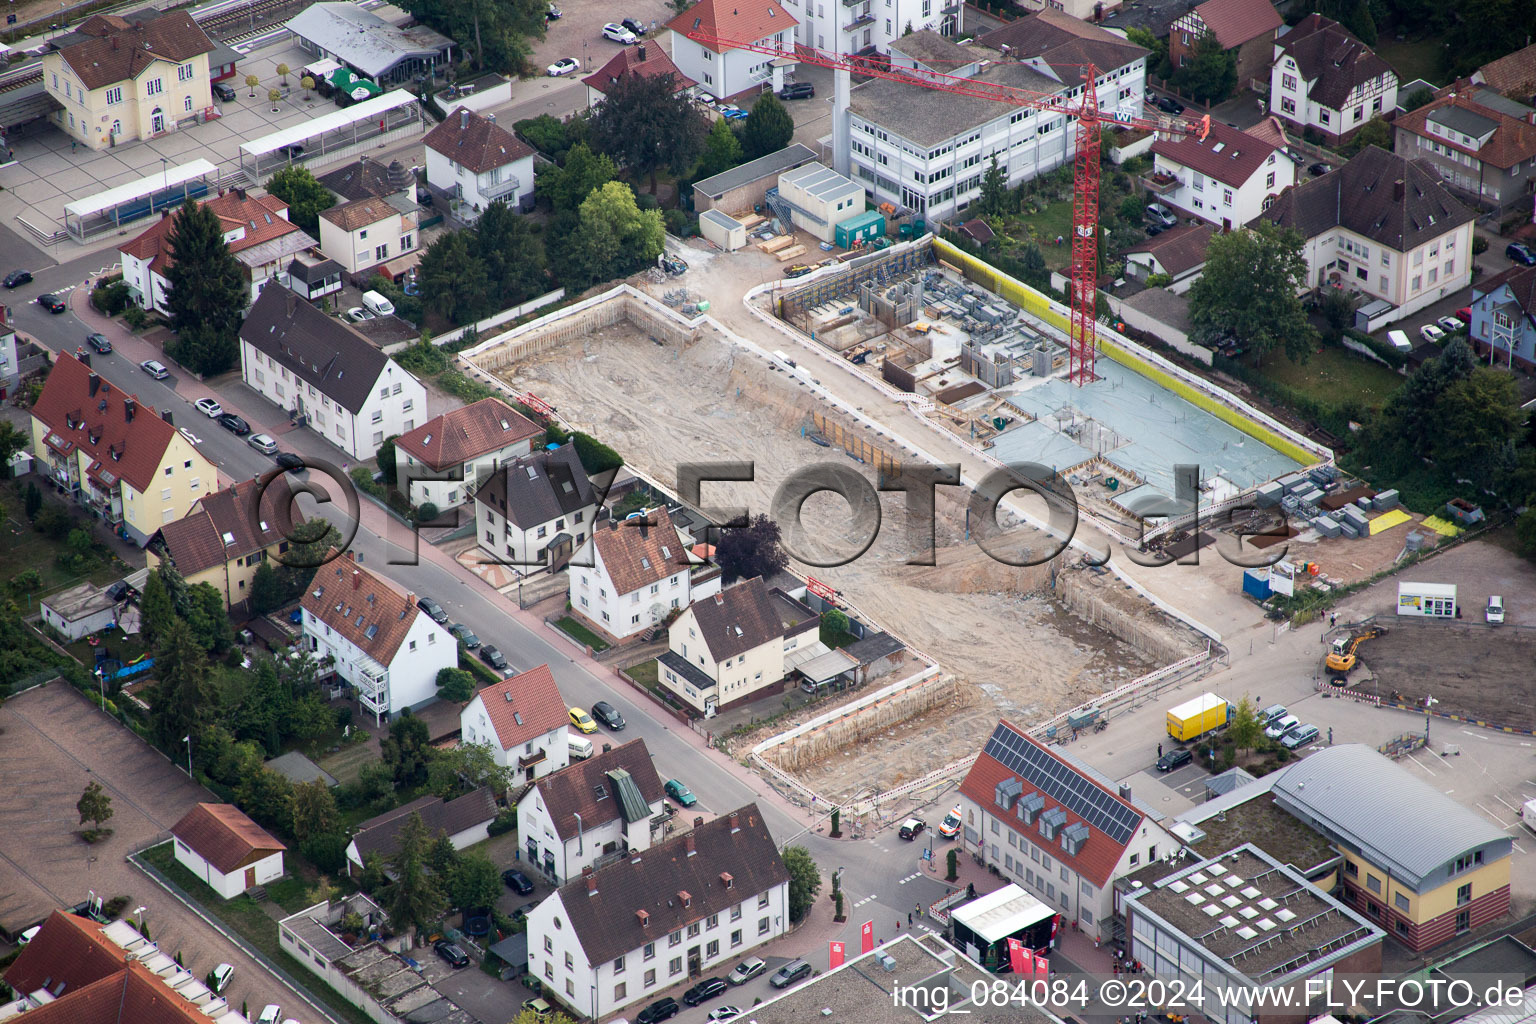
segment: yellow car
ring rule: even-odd
[[[585,710],[577,707],[570,707],[569,712],[570,724],[585,734],[597,733],[596,723]]]

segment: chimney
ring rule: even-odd
[[[125,418],[125,422],[132,423],[136,412],[136,404],[135,400],[131,398],[126,398],[123,403],[123,407]]]
[[[80,363],[88,368],[91,366],[91,358],[90,354],[83,351],[77,351],[76,358]]]
[[[470,111],[466,108],[460,110],[460,124],[461,130],[468,129],[470,118]]]
[[[643,929],[647,927],[649,915],[647,911],[643,909],[636,910],[636,917],[641,928]]]
[[[597,880],[594,874],[586,874],[586,880],[587,892],[589,897],[597,894],[598,890],[598,885]]]
[[[116,52],[119,48],[119,38],[115,35],[111,37],[111,49]]]
[[[1405,196],[1405,182],[1401,178],[1393,182],[1393,200],[1399,202],[1403,200]]]
[[[642,43],[637,48],[636,54],[638,62],[645,62],[647,58],[646,44]]]
[[[686,855],[692,858],[696,853],[696,845],[695,836],[690,832],[684,836]]]
[[[739,830],[739,813],[734,811],[729,814],[729,824],[730,830],[733,834]]]
[[[101,378],[96,373],[92,372],[88,378],[88,395],[94,397],[100,388]]]
[[[361,581],[361,574],[359,570],[354,569],[352,576],[352,588],[354,591],[360,589]]]
[[[168,410],[161,411],[161,419],[168,424],[174,426],[173,417],[172,413]]]
[[[234,189],[234,193],[238,200],[245,201],[247,197],[246,189],[238,187]]]
[[[287,289],[285,294],[286,304],[286,313],[289,318],[293,317],[296,311],[297,295],[291,289]]]
[[[1119,796],[1125,801],[1130,802],[1132,798],[1132,787],[1126,784],[1119,785]]]

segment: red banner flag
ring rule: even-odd
[[[1033,963],[1021,941],[1011,937],[1006,940],[1011,969],[1014,974],[1021,977],[1033,973]]]
[[[841,941],[829,941],[829,969],[834,969],[840,966],[844,963],[845,955],[845,944]]]
[[[1033,953],[1033,972],[1036,978],[1043,980],[1047,978],[1049,973],[1049,966],[1046,957],[1042,955],[1043,951]]]
[[[1048,942],[1048,948],[1056,948],[1057,942],[1057,934],[1061,921],[1061,914],[1053,915],[1049,944]]]
[[[872,920],[864,923],[861,929],[862,951],[864,954],[870,952],[874,949],[873,928]]]

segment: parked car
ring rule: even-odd
[[[761,958],[751,957],[738,964],[727,976],[728,983],[732,985],[741,985],[765,972],[766,964]]]
[[[539,904],[539,901],[535,900],[523,904],[514,909],[510,916],[514,922],[525,920]]]
[[[454,623],[449,629],[450,633],[458,639],[468,649],[473,650],[481,646],[481,641],[473,631],[461,623]]]
[[[1165,112],[1176,115],[1182,113],[1185,109],[1184,105],[1172,97],[1165,96],[1161,96],[1153,100],[1153,105]]]
[[[679,780],[674,778],[667,781],[664,785],[665,794],[685,809],[697,805],[697,799],[688,787]]]
[[[721,978],[710,978],[702,981],[686,991],[683,997],[683,1002],[689,1006],[697,1006],[703,1002],[719,996],[728,990],[728,984]]]
[[[218,99],[224,102],[232,102],[236,100],[237,96],[237,91],[225,82],[215,82],[211,87],[214,94]]]
[[[233,976],[234,970],[233,966],[227,963],[219,963],[211,973],[213,991],[217,994],[222,993]]]
[[[563,57],[548,66],[547,73],[548,77],[559,77],[576,72],[580,67],[579,61],[573,57]]]
[[[654,1024],[671,1019],[679,1013],[681,1008],[675,998],[667,997],[646,1006],[636,1017],[637,1024]]]
[[[957,804],[945,817],[938,828],[938,834],[942,837],[947,839],[955,837],[960,830],[962,822],[961,807]]]
[[[210,419],[215,419],[219,417],[224,413],[221,405],[217,400],[210,398],[204,398],[198,400],[194,403],[194,407]]]
[[[1149,238],[1161,234],[1165,229],[1161,224],[1155,223],[1150,223],[1145,226],[1145,233]]]
[[[503,673],[508,671],[509,665],[504,657],[495,646],[486,645],[479,648],[478,655],[482,661],[497,671]]]
[[[1463,307],[1455,311],[1454,316],[1465,325],[1469,325],[1472,318],[1471,307]]]
[[[607,23],[602,27],[601,34],[607,39],[627,45],[637,43],[637,38],[633,32],[617,23]]]
[[[252,432],[249,424],[239,416],[231,413],[221,413],[216,420],[219,425],[239,436],[244,436]]]
[[[746,120],[749,116],[748,112],[729,104],[721,104],[717,108],[724,118],[728,120]]]
[[[247,444],[263,454],[271,456],[276,454],[278,450],[276,441],[271,437],[263,433],[250,435],[247,439]]]
[[[605,701],[598,701],[592,706],[591,713],[596,720],[611,730],[620,731],[624,729],[626,724],[621,714],[610,704]]]
[[[362,306],[350,307],[346,312],[346,317],[353,322],[359,323],[368,321],[376,318],[376,314]]]
[[[417,607],[435,622],[441,625],[448,623],[448,616],[441,606],[434,600],[430,598],[421,598],[417,603]]]
[[[1173,770],[1187,764],[1192,761],[1192,751],[1180,748],[1169,751],[1157,760],[1156,765],[1157,770],[1165,772]]]
[[[812,273],[816,268],[810,265],[796,264],[788,268],[784,273],[785,278],[797,278]]]
[[[812,969],[810,962],[797,959],[781,967],[771,978],[769,983],[775,988],[785,988],[809,976]]]
[[[535,998],[524,1001],[521,1007],[523,1011],[532,1013],[537,1020],[544,1020],[553,1016],[555,1011],[553,1006],[541,998]]]
[[[903,822],[899,829],[899,837],[906,840],[915,840],[926,828],[926,823],[921,819],[914,817],[910,817]]]
[[[646,26],[639,20],[632,17],[624,17],[619,23],[622,27],[628,30],[636,36],[643,36],[647,30]]]
[[[716,98],[711,94],[707,92],[698,92],[694,94],[694,99],[698,102],[707,107],[713,107],[716,102]]]
[[[30,272],[23,270],[16,270],[9,273],[4,279],[3,283],[5,288],[12,289],[31,282],[34,278]]]
[[[1536,252],[1526,245],[1522,243],[1515,242],[1508,245],[1505,251],[1505,256],[1512,260],[1527,266],[1536,265]]]
[[[447,940],[441,939],[434,943],[434,950],[439,957],[456,969],[467,967],[471,962],[469,957],[462,948]]]
[[[520,895],[528,895],[534,892],[534,886],[527,876],[517,869],[508,869],[503,871],[501,877],[504,883]]]
[[[1445,332],[1439,327],[1433,324],[1429,324],[1421,327],[1419,331],[1421,337],[1424,341],[1432,343],[1438,343],[1444,340],[1445,336]]]
[[[1332,168],[1326,163],[1320,161],[1309,166],[1308,171],[1309,175],[1316,177],[1327,173]]]
[[[1272,723],[1288,714],[1288,710],[1285,705],[1277,704],[1266,708],[1258,715],[1261,727],[1266,727]]]
[[[304,145],[292,144],[281,148],[280,152],[285,153],[290,159],[296,159],[302,155],[305,150]]]
[[[156,360],[151,359],[140,363],[141,368],[154,379],[159,380],[166,379],[169,375],[169,371],[163,364]]]
[[[96,352],[104,354],[111,353],[113,349],[111,342],[103,334],[93,332],[87,336],[86,341]]]
[[[1295,750],[1316,740],[1319,735],[1319,728],[1313,725],[1308,724],[1299,726],[1281,739],[1281,745],[1288,750]]]
[[[547,21],[559,20],[564,15],[560,8],[551,2],[547,6],[545,16]]]
[[[37,297],[37,303],[47,310],[50,313],[56,315],[65,312],[68,308],[66,304],[55,295],[50,293],[43,293]]]
[[[707,1019],[711,1022],[721,1022],[733,1020],[740,1016],[743,1012],[740,1008],[730,1005],[725,1005],[710,1011]]]
[[[255,1024],[278,1024],[281,1014],[281,1010],[279,1004],[267,1004],[260,1013]]]
[[[570,707],[568,712],[570,724],[584,734],[591,734],[597,731],[597,725],[584,709],[577,707]]]
[[[1177,217],[1170,208],[1159,202],[1152,202],[1145,207],[1145,213],[1151,221],[1161,224],[1166,228],[1176,227],[1178,221]]]
[[[1267,738],[1274,740],[1279,740],[1299,724],[1299,720],[1295,715],[1286,714],[1268,723],[1264,731]]]
[[[1458,332],[1463,330],[1467,327],[1461,320],[1454,316],[1444,316],[1437,318],[1436,323],[1446,334]]]
[[[1485,613],[1486,622],[1490,624],[1503,624],[1505,620],[1504,608],[1501,596],[1494,595],[1489,597]]]
[[[307,464],[303,458],[294,453],[280,452],[274,457],[277,465],[284,470],[299,471],[307,469]]]
[[[779,91],[778,95],[781,100],[793,100],[813,98],[815,94],[814,83],[804,82],[788,83],[784,88]]]

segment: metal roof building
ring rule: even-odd
[[[313,4],[284,24],[300,48],[317,56],[334,58],[364,75],[386,82],[397,83],[451,62],[452,40],[423,25],[401,30],[374,13],[351,3],[323,2]]]
[[[699,212],[716,207],[728,214],[748,212],[763,201],[764,191],[776,183],[779,174],[804,165],[816,159],[815,152],[802,144],[793,144],[785,148],[694,183],[695,207]]]

